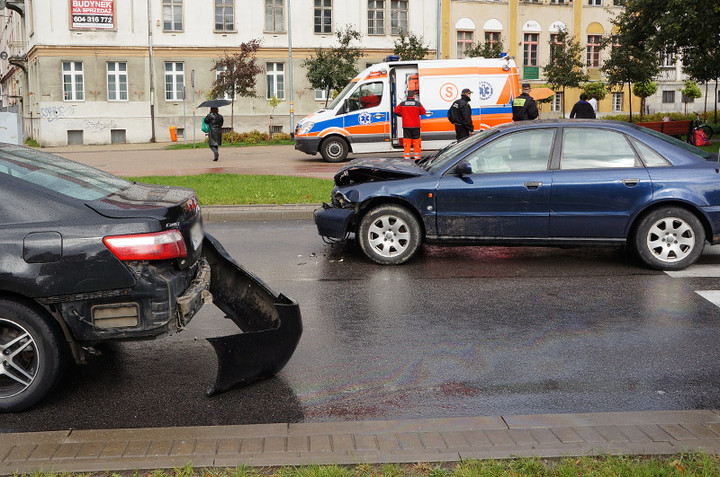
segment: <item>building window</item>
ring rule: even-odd
[[[314,32],[323,34],[332,32],[332,0],[314,0]]]
[[[538,66],[538,41],[539,33],[524,33],[523,58],[523,66]]]
[[[613,0],[613,5],[616,6],[625,6],[626,4],[626,0]]]
[[[327,90],[323,88],[315,88],[314,91],[314,97],[315,101],[326,101],[327,97]]]
[[[183,27],[183,13],[182,8],[183,0],[163,0],[163,27],[164,31],[182,31]]]
[[[501,42],[501,32],[494,32],[486,31],[484,35],[486,43],[493,47],[497,44]]]
[[[385,0],[368,0],[368,35],[381,35],[385,33]]]
[[[674,68],[676,64],[676,57],[674,53],[662,53],[661,56],[661,67],[666,68]]]
[[[563,100],[562,102],[563,96],[564,95],[560,92],[556,92],[552,98],[551,103],[551,111],[554,112],[562,112]]]
[[[66,61],[62,63],[64,101],[84,101],[84,84],[83,63],[81,62]]]
[[[665,90],[663,91],[662,92],[662,103],[674,103],[675,101],[675,91],[669,90]]]
[[[178,101],[183,99],[184,79],[184,64],[181,62],[165,62],[165,96],[167,101]]]
[[[127,62],[107,62],[107,81],[108,101],[128,101],[127,69]]]
[[[592,6],[602,6],[602,0],[588,0],[588,4]]]
[[[564,4],[569,3],[570,0],[551,0],[550,3],[555,4]]]
[[[280,99],[284,99],[284,63],[266,63],[266,70],[267,92],[267,99],[270,99],[274,96]]]
[[[234,22],[234,0],[215,0],[215,30],[217,31],[230,32],[235,31]]]
[[[391,0],[391,35],[398,35],[402,32],[408,32],[408,0]]]
[[[623,110],[623,94],[625,93],[619,92],[614,92],[616,93],[612,93],[612,111],[615,112],[622,112]]]
[[[227,66],[216,66],[216,82],[219,82],[223,78],[225,73],[227,70]],[[228,89],[225,93],[222,98],[223,99],[230,100],[234,99],[235,93],[232,89]],[[223,85],[226,86],[228,85]]]
[[[563,44],[558,41],[558,34],[550,34],[550,62],[553,63],[556,52],[556,49],[562,45]]]
[[[472,46],[473,42],[473,31],[457,31],[457,58],[465,58],[465,52]]]
[[[265,31],[272,32],[285,32],[284,15],[284,0],[265,0]]]
[[[694,97],[686,96],[686,95],[681,93],[681,101],[684,103],[693,103],[695,102],[695,98]]]
[[[587,40],[587,67],[600,67],[600,54],[602,35],[588,35]]]

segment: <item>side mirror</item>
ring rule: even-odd
[[[473,173],[473,170],[471,165],[468,161],[464,160],[461,160],[457,165],[455,169],[456,173],[461,176],[465,175],[469,175]]]

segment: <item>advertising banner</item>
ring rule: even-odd
[[[115,19],[114,0],[70,0],[71,8],[71,29],[115,29]]]

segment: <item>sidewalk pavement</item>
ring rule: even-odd
[[[454,462],[469,459],[490,459],[534,456],[546,458],[568,456],[621,454],[664,455],[695,451],[717,453],[720,449],[720,416],[717,411],[696,410],[692,411],[655,411],[645,412],[503,416],[410,420],[314,423],[287,423],[252,425],[105,430],[76,430],[0,435],[0,474],[44,472],[88,472],[134,470],[181,467],[189,463],[196,467],[273,466],[323,464]]]
[[[611,454],[663,455],[694,451],[720,453],[720,410],[680,410],[573,414],[487,416],[412,420],[319,422],[223,426],[101,430],[72,430],[0,434],[0,474],[47,472],[90,472],[182,467],[189,462],[195,467],[218,466],[267,466],[323,464],[450,462],[478,458],[504,458],[525,456],[550,457]],[[121,149],[99,145],[94,151],[52,151],[68,157],[78,153],[90,163],[100,161],[118,168],[117,161],[136,168],[131,175],[148,175],[160,165],[164,168],[168,156],[157,147],[124,145]],[[203,207],[203,214],[208,221],[260,219],[306,219],[317,205],[283,205],[279,206]],[[280,147],[269,154],[265,148],[263,156],[277,162],[308,159],[294,154],[290,147]],[[230,156],[228,162],[242,162],[241,154],[228,154],[223,149],[222,156]]]

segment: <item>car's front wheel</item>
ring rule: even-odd
[[[0,300],[0,412],[17,412],[27,409],[41,401],[52,389],[61,377],[65,361],[64,342],[58,330],[43,319],[39,312],[22,303],[12,300]]]
[[[664,207],[651,212],[640,220],[635,237],[635,248],[642,261],[652,268],[663,270],[681,270],[692,264],[698,259],[702,252],[705,240],[705,232],[699,219],[692,212],[676,207]]]
[[[358,242],[365,255],[377,263],[388,265],[399,265],[410,259],[417,251],[421,244],[421,229],[417,218],[406,208],[396,205],[382,205],[371,210],[362,218],[358,231]]]

